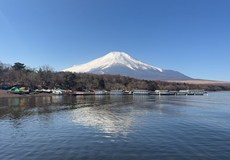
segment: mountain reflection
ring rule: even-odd
[[[94,98],[94,105],[97,106],[92,106],[81,108],[72,112],[72,118],[75,123],[88,127],[93,127],[98,129],[105,133],[116,134],[121,134],[125,135],[129,133],[132,128],[139,124],[138,119],[143,116],[147,115],[149,110],[162,110],[158,106],[154,106],[156,100],[153,98],[151,103],[151,97],[147,96],[113,96],[107,97],[103,96],[99,96]],[[95,105],[99,102],[100,105]]]
[[[101,130],[106,133],[119,133],[126,134],[129,132],[129,128],[132,126],[135,121],[135,117],[136,115],[134,111],[133,113],[133,108],[129,106],[127,106],[124,108],[120,108],[119,110],[115,108],[110,108],[109,104],[108,106],[103,106],[98,108],[92,107],[82,108],[78,110],[76,110],[72,113],[73,121],[82,125],[87,126],[95,127]]]

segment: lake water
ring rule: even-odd
[[[168,160],[179,159],[202,159],[206,159],[210,160],[219,159],[230,159],[230,92],[217,92],[202,96],[84,96],[66,96],[34,97],[24,98],[0,98],[0,159],[20,160],[43,159],[90,159],[94,160],[111,159],[119,160],[128,159],[133,160],[150,159],[164,159]]]

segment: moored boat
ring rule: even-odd
[[[64,90],[60,89],[53,89],[52,92],[53,94],[58,95],[62,95],[64,92]]]
[[[96,90],[98,91],[94,91],[95,95],[107,95],[109,93],[107,91],[103,90]]]
[[[134,90],[133,93],[133,95],[149,95],[150,93],[150,91],[146,90]]]
[[[175,95],[176,94],[175,91],[161,90],[155,90],[155,95]]]
[[[187,95],[203,95],[208,93],[203,90],[189,90],[189,94]]]
[[[29,94],[30,92],[30,88],[28,87],[19,87],[16,86],[12,87],[9,91],[10,93],[19,94]]]
[[[177,92],[177,95],[188,95],[189,94],[189,90],[179,90],[179,92]]]
[[[74,93],[73,91],[73,95],[95,95],[95,92],[91,92],[81,91],[75,91]]]
[[[110,93],[110,95],[123,95],[124,94],[123,90],[111,90]]]
[[[179,90],[181,91],[177,92],[177,95],[202,95],[207,94],[207,92],[203,90]]]

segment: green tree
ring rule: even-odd
[[[99,82],[99,89],[105,89],[105,83],[103,79],[100,79]]]
[[[18,62],[14,63],[14,65],[12,67],[13,69],[19,71],[20,70],[24,70],[26,66],[22,63]]]
[[[64,84],[65,82],[65,87],[69,89],[73,89],[71,88],[75,87],[76,83],[76,78],[77,78],[75,74],[73,73],[69,73],[65,76],[65,80]]]

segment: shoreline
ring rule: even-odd
[[[55,96],[55,94],[49,93],[40,93],[24,94],[19,94],[9,93],[8,90],[4,90],[0,89],[0,98],[19,98],[34,97],[48,97]],[[230,91],[208,91],[211,92],[230,92]],[[86,94],[85,96],[87,96]]]
[[[0,98],[8,98],[23,97],[33,97],[34,96],[38,97],[42,96],[40,97],[45,96],[52,96],[53,94],[46,93],[42,93],[30,94],[19,94],[9,93],[8,90],[4,90],[0,89]]]

